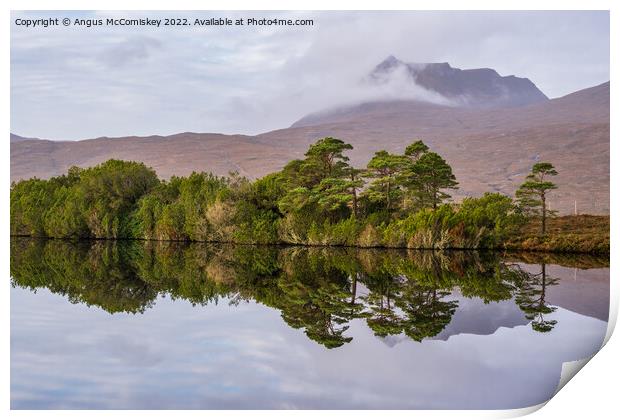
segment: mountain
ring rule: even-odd
[[[559,173],[557,180],[559,189],[552,192],[548,200],[551,208],[565,214],[574,212],[575,202],[580,213],[609,214],[609,141],[610,137],[609,82],[559,98],[549,100],[536,94],[527,81],[523,83],[529,93],[507,95],[513,98],[506,105],[526,96],[535,99],[527,105],[490,107],[466,105],[459,106],[404,100],[376,101],[322,112],[304,117],[290,127],[253,136],[189,133],[164,136],[105,138],[77,141],[51,141],[35,139],[11,142],[11,181],[35,176],[45,178],[65,173],[71,165],[91,166],[111,158],[141,161],[152,167],[165,179],[173,175],[186,175],[194,171],[211,171],[222,176],[233,170],[253,178],[281,169],[288,160],[302,157],[309,144],[325,136],[337,137],[352,144],[355,148],[349,154],[354,165],[362,168],[378,148],[400,154],[413,139],[422,139],[453,166],[460,188],[454,195],[455,200],[492,191],[512,195],[537,160],[552,161]],[[496,88],[484,86],[475,97],[481,97]],[[446,95],[457,90],[445,88],[441,92]],[[488,80],[497,80],[493,74]]]
[[[303,118],[288,129],[268,133],[258,137],[286,144],[293,150],[306,148],[311,139],[331,135],[348,141],[356,147],[350,154],[353,164],[364,165],[378,147],[399,154],[412,139],[420,138],[441,154],[453,166],[455,174],[460,183],[460,189],[455,196],[478,195],[485,191],[494,191],[512,195],[536,161],[543,160],[552,162],[560,173],[556,181],[561,187],[552,193],[550,207],[564,214],[573,213],[576,200],[578,212],[597,214],[609,214],[609,82],[562,97],[521,107],[492,109],[442,106],[413,101],[373,102],[330,111]]]
[[[414,87],[418,87],[417,100],[408,102],[419,102],[420,107],[433,109],[431,105],[446,106],[461,108],[509,108],[547,102],[549,98],[528,79],[511,76],[500,76],[495,70],[486,68],[463,70],[451,67],[449,63],[406,63],[390,56],[374,68],[364,80],[365,85],[379,87],[394,84],[393,89],[405,90]],[[329,109],[308,115],[293,123],[292,128],[329,122],[324,118],[341,118],[350,112],[369,111],[373,108],[384,107],[398,101],[389,100],[389,104],[378,102]]]
[[[520,106],[547,101],[548,97],[535,86],[529,79],[516,77],[512,75],[503,77],[494,70],[489,68],[471,69],[464,70],[451,67],[449,63],[406,63],[392,56],[390,56],[374,68],[369,77],[371,81],[379,84],[389,82],[391,76],[398,72],[405,73],[411,82],[425,89],[436,93],[451,101],[452,105],[463,106],[469,106],[489,108],[494,107],[509,107]]]

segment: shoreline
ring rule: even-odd
[[[101,241],[136,241],[161,243],[204,244],[213,244],[237,246],[253,246],[286,247],[327,248],[375,249],[382,250],[399,250],[432,251],[495,252],[527,252],[556,255],[588,255],[600,257],[610,257],[610,251],[602,252],[596,252],[581,250],[545,249],[546,248],[527,247],[507,246],[491,248],[469,248],[447,247],[443,248],[435,247],[407,247],[380,245],[367,246],[359,245],[333,244],[316,244],[284,242],[270,243],[245,242],[225,241],[217,241],[157,239],[149,238],[116,238],[94,237],[75,238],[67,237],[54,237],[23,235],[10,235],[11,239],[16,238],[20,238],[36,240],[52,240],[74,242]]]

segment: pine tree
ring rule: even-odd
[[[376,202],[384,202],[388,211],[392,210],[392,205],[401,194],[399,179],[400,172],[406,167],[408,160],[403,156],[391,154],[384,150],[377,152],[367,165],[368,170],[364,176],[373,179],[369,187],[365,192],[369,199]]]
[[[544,236],[546,232],[546,220],[549,213],[546,202],[547,198],[547,194],[550,190],[557,189],[557,185],[547,179],[548,177],[557,175],[557,172],[551,163],[545,162],[540,162],[533,165],[531,173],[527,175],[526,180],[519,188],[516,192],[517,199],[522,210],[527,214],[535,216],[540,216],[542,221],[541,232]]]
[[[430,207],[435,209],[444,201],[452,197],[444,190],[449,189],[457,189],[458,184],[450,166],[440,155],[434,152],[424,152],[413,164],[410,169],[410,175],[408,181],[410,191],[420,207]]]

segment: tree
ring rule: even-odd
[[[326,178],[313,190],[313,194],[322,210],[327,212],[337,210],[344,207],[351,207],[352,214],[356,217],[358,213],[357,206],[357,190],[362,187],[363,182],[352,174],[351,179],[343,178]]]
[[[409,170],[408,183],[409,189],[420,207],[425,208],[430,207],[435,210],[443,201],[449,199],[451,196],[443,190],[450,189],[457,189],[458,182],[453,174],[451,166],[439,155],[434,152],[424,152],[413,164]]]
[[[428,145],[424,144],[422,140],[416,140],[411,144],[406,147],[405,152],[405,156],[409,157],[413,162],[417,161],[421,156],[429,151]]]
[[[354,218],[357,219],[359,213],[358,206],[358,196],[357,191],[363,187],[364,183],[361,178],[362,170],[351,167],[348,172],[349,182],[349,191],[351,195],[351,202],[353,213]]]
[[[315,160],[320,166],[322,170],[322,178],[335,177],[339,176],[341,171],[345,169],[348,165],[349,158],[343,154],[347,150],[354,149],[351,145],[342,141],[342,140],[330,137],[326,137],[319,140],[311,146],[305,154],[308,160]]]
[[[293,161],[286,165],[281,174],[282,183],[285,184],[286,192],[278,202],[278,208],[285,213],[303,213],[305,218],[315,214],[319,218],[328,217],[337,218],[341,215],[338,211],[350,205],[355,215],[357,211],[357,189],[363,185],[357,178],[357,173],[348,163],[349,158],[343,154],[347,150],[351,150],[352,146],[338,139],[326,137],[311,145],[305,154],[306,159]]]
[[[401,194],[398,181],[398,175],[406,165],[408,160],[403,156],[391,154],[384,150],[377,152],[367,165],[367,171],[365,176],[373,179],[366,193],[366,194],[371,201],[375,201],[385,202],[387,211],[392,210],[392,205]]]
[[[319,168],[315,165],[310,163],[306,160],[294,159],[296,160],[289,161],[279,173],[278,180],[287,190],[290,190],[299,187],[311,188],[319,183],[321,179],[319,172]]]
[[[558,174],[552,164],[547,162],[538,162],[532,166],[531,173],[527,175],[526,180],[519,188],[516,192],[516,196],[523,211],[528,214],[536,216],[541,216],[542,223],[541,228],[541,232],[544,236],[546,232],[546,220],[548,213],[546,202],[547,194],[550,190],[557,189],[557,185],[547,179],[547,178]]]

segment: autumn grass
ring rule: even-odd
[[[547,231],[545,235],[540,234],[540,220],[533,220],[527,223],[511,238],[505,243],[505,248],[511,250],[519,250],[553,252],[570,252],[600,254],[608,254],[610,247],[610,216],[576,215],[578,216],[564,216],[548,219],[547,224]]]

